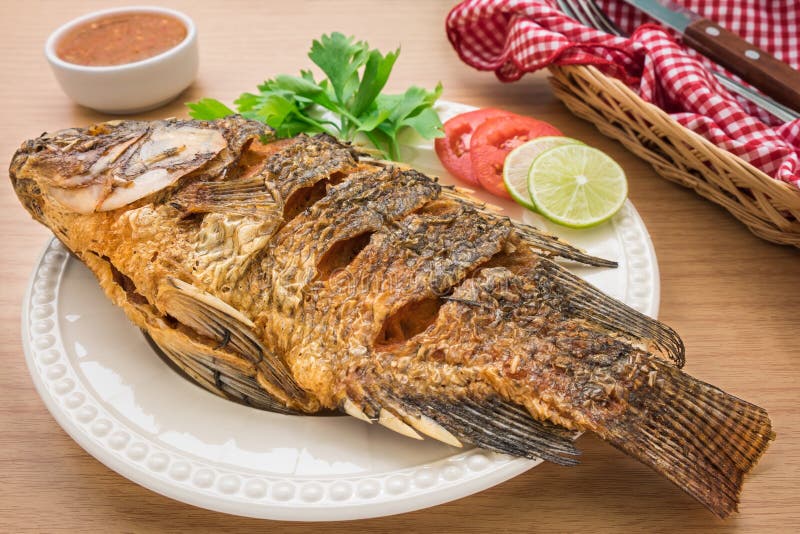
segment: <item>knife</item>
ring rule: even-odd
[[[776,100],[800,113],[800,72],[730,31],[692,11],[670,0],[624,0],[660,22],[682,34],[684,43],[740,77]]]

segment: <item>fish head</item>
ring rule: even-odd
[[[237,118],[232,117],[226,121],[215,122],[168,120],[151,122],[133,121],[111,121],[84,128],[72,128],[44,134],[23,144],[13,156],[9,172],[13,186],[22,203],[37,220],[47,224],[48,215],[89,214],[125,208],[170,187],[183,177],[204,170],[213,161],[219,161],[222,152],[230,153]],[[247,138],[257,137],[251,131]]]

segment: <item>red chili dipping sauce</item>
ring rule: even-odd
[[[140,61],[167,51],[182,42],[187,34],[187,29],[181,21],[174,17],[160,13],[130,12],[109,15],[83,23],[69,30],[59,41],[56,46],[56,55],[62,60],[79,65],[92,66],[107,66],[118,65]]]

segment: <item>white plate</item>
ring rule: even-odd
[[[198,506],[239,515],[282,520],[342,520],[389,515],[432,506],[481,491],[534,467],[538,462],[490,453],[479,449],[461,450],[429,440],[422,442],[407,439],[377,425],[368,425],[349,417],[301,417],[270,414],[223,400],[180,378],[152,352],[139,331],[104,296],[91,273],[54,240],[48,244],[33,273],[23,306],[22,328],[26,359],[36,388],[55,419],[89,453],[118,473],[163,495]],[[629,201],[610,222],[591,230],[571,231],[542,222],[513,203],[487,197],[513,218],[536,223],[594,254],[619,261],[619,269],[576,268],[576,272],[615,297],[654,317],[657,313],[659,298],[658,270],[653,248],[643,223]],[[406,148],[406,159],[424,172],[444,175],[430,142],[410,141]],[[443,119],[470,108],[444,102],[440,107]]]

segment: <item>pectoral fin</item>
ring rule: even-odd
[[[263,384],[273,396],[284,399],[291,403],[302,403],[306,398],[306,393],[297,385],[284,361],[265,347],[254,333],[254,325],[251,320],[237,310],[213,295],[173,277],[168,277],[158,292],[158,300],[168,314],[201,335],[215,341],[218,349],[231,350],[241,355],[258,368],[261,373]]]
[[[145,332],[147,338],[158,351],[182,373],[206,389],[222,397],[234,400],[253,407],[274,412],[290,414],[295,412],[258,385],[256,378],[257,371],[253,365],[231,354],[191,338],[177,329],[154,329]]]
[[[232,180],[209,182],[202,181],[193,183],[182,189],[170,200],[170,205],[186,214],[215,212],[220,213],[230,213],[244,215],[274,211],[278,218],[281,208],[277,200],[277,191],[270,191],[263,177],[255,176],[244,180]]]

